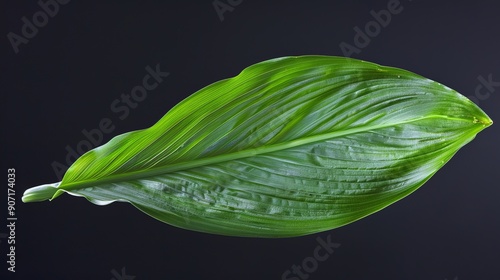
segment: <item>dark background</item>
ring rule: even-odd
[[[310,54],[343,55],[338,44],[342,42],[354,44],[354,27],[364,28],[373,18],[369,11],[385,9],[390,1],[262,1],[244,1],[225,14],[222,22],[210,1],[113,1],[88,3],[72,0],[60,8],[27,44],[21,44],[16,55],[6,35],[11,32],[21,35],[23,15],[32,21],[33,14],[42,9],[35,1],[3,1],[1,54],[2,174],[1,211],[3,224],[6,211],[6,168],[15,168],[17,179],[16,274],[6,272],[7,241],[3,238],[0,247],[1,279],[133,279],[124,277],[114,277],[113,270],[121,274],[122,268],[137,279],[281,279],[283,273],[311,255],[318,244],[316,237],[329,238],[342,245],[310,275],[308,279],[422,279],[431,280],[500,279],[500,215],[498,179],[500,128],[496,124],[482,132],[417,192],[382,211],[345,227],[305,237],[281,239],[259,239],[216,236],[178,229],[152,219],[126,203],[116,203],[103,207],[93,205],[84,199],[65,195],[52,202],[22,204],[20,195],[30,186],[59,181],[51,165],[55,161],[64,163],[67,145],[74,148],[84,137],[81,131],[97,128],[101,119],[110,118],[115,126],[114,132],[103,135],[106,141],[121,133],[151,126],[179,101],[204,86],[221,79],[237,75],[243,68],[260,61],[281,56]],[[473,95],[480,75],[500,82],[500,12],[496,1],[462,1],[401,0],[402,12],[392,16],[390,23],[353,57],[409,70],[445,84],[467,96]],[[110,108],[111,102],[141,83],[148,65],[154,68],[156,64],[171,74],[122,121]],[[500,86],[478,104],[495,121],[499,121]],[[0,234],[7,230],[2,224]]]

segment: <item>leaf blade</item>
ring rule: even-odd
[[[418,188],[481,130],[491,124],[491,120],[473,103],[447,87],[407,71],[346,58],[308,56],[277,59],[253,65],[236,77],[218,82],[202,89],[174,107],[156,124],[150,128],[115,137],[107,144],[85,154],[70,167],[57,189],[85,197],[94,203],[103,204],[118,200],[130,202],[142,211],[160,220],[182,228],[227,235],[273,237],[295,236],[326,230],[347,224],[379,210],[404,197]],[[418,151],[430,151],[417,166]],[[390,188],[400,185],[402,189]]]

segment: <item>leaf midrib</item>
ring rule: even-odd
[[[111,183],[141,179],[193,168],[235,160],[268,153],[287,149],[316,142],[327,140],[353,134],[386,128],[399,125],[411,123],[427,119],[438,118],[468,122],[475,124],[470,120],[439,115],[432,115],[396,123],[384,124],[372,126],[364,126],[312,136],[294,140],[261,147],[243,150],[227,154],[193,160],[186,162],[182,162],[160,167],[108,176],[103,179],[79,181],[59,185],[58,189],[68,191],[86,187]],[[59,195],[55,194],[53,198]]]

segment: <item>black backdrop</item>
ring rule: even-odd
[[[20,200],[23,191],[29,187],[59,180],[52,166],[55,161],[65,165],[66,147],[74,149],[85,137],[81,131],[98,128],[101,119],[110,118],[115,130],[104,134],[104,142],[121,133],[150,126],[175,104],[205,85],[235,75],[244,68],[259,61],[281,56],[310,54],[345,55],[340,46],[351,45],[352,57],[407,69],[445,84],[468,96],[475,96],[480,105],[494,121],[499,120],[500,88],[497,82],[481,88],[481,78],[500,82],[500,16],[496,1],[440,1],[420,0],[354,1],[240,1],[123,1],[93,2],[60,0],[57,11],[53,5],[51,14],[44,18],[42,7],[34,1],[4,1],[1,52],[2,175],[1,209],[3,225],[7,211],[7,168],[16,168],[16,273],[8,272],[6,226],[0,226],[1,242],[1,279],[338,279],[496,279],[500,279],[500,241],[498,165],[500,130],[496,124],[482,132],[416,193],[376,214],[350,225],[334,230],[304,237],[283,239],[260,239],[224,237],[181,230],[158,222],[125,203],[116,203],[103,207],[94,205],[81,198],[65,195],[52,202],[23,204]],[[126,115],[114,112],[110,105],[143,81],[147,66],[171,73]],[[314,265],[310,258],[318,244],[317,237],[340,244],[327,259]],[[390,22],[374,23],[374,14],[390,8],[392,12]],[[305,260],[311,271],[281,276],[294,265],[302,265]],[[355,26],[364,31],[368,24],[369,40],[356,37]],[[35,21],[37,32],[27,26]]]

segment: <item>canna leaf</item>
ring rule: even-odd
[[[463,146],[474,138],[477,133],[492,124],[490,118],[472,102],[455,91],[441,84],[407,71],[349,58],[321,56],[302,56],[273,59],[250,66],[235,77],[217,82],[198,91],[178,104],[152,127],[119,135],[107,143],[84,154],[68,169],[61,182],[28,189],[23,196],[23,202],[41,201],[55,198],[64,193],[81,196],[98,205],[119,201],[129,202],[145,213],[161,221],[180,228],[222,235],[262,237],[285,237],[305,235],[340,227],[380,210],[418,189]]]

